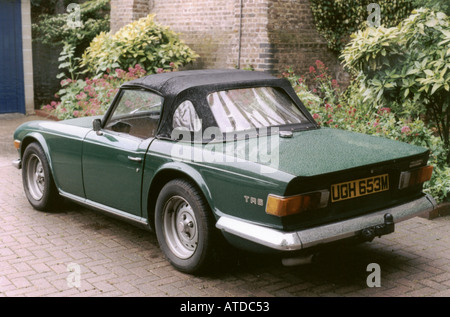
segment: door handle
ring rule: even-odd
[[[135,162],[142,162],[142,158],[138,157],[136,157],[128,156],[128,159]]]

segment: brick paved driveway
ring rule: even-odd
[[[195,277],[177,272],[164,259],[157,245],[155,235],[81,207],[68,203],[55,213],[43,213],[32,210],[23,193],[21,181],[21,172],[12,167],[10,163],[15,157],[11,137],[12,132],[19,123],[36,117],[0,116],[0,296],[185,296],[190,297],[283,296],[450,296],[450,216],[433,219],[415,218],[398,225],[396,232],[370,243],[350,248],[341,248],[319,256],[315,264],[286,268],[272,258],[239,254],[234,262],[211,276]],[[366,270],[369,263],[377,263],[381,270],[380,287],[368,287],[366,281],[372,270]]]

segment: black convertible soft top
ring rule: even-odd
[[[297,105],[304,114],[310,120],[304,127],[317,127],[317,126],[309,113],[298,98],[289,81],[284,78],[278,78],[264,72],[239,70],[235,69],[211,69],[207,70],[189,70],[149,75],[135,80],[124,83],[121,87],[123,89],[134,89],[138,88],[149,89],[161,95],[164,99],[164,104],[158,129],[157,136],[162,137],[170,137],[173,129],[173,118],[176,107],[185,100],[190,100],[203,123],[203,130],[208,127],[217,126],[216,121],[211,111],[206,99],[207,95],[212,92],[222,90],[264,86],[269,87],[276,87],[285,91]]]
[[[234,86],[238,86],[244,84],[254,83],[260,85],[271,85],[277,83],[279,85],[282,80],[263,72],[239,70],[235,69],[210,69],[208,70],[193,70],[155,74],[146,76],[123,84],[123,88],[138,86],[156,91],[167,97],[171,96],[173,97],[185,90],[190,88],[204,86],[213,86],[226,84],[230,84]]]

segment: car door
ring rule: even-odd
[[[119,97],[115,103],[111,112],[100,131],[90,131],[85,138],[83,146],[83,181],[86,198],[90,201],[141,217],[141,191],[143,167],[146,152],[156,132],[163,100],[161,96],[145,90],[135,89],[121,90]]]

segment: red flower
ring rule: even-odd
[[[402,126],[401,132],[405,134],[407,134],[411,132],[411,130],[408,126],[404,126],[403,128]]]
[[[326,67],[325,66],[324,63],[319,60],[315,60],[317,61],[315,63],[318,69],[322,69]]]

